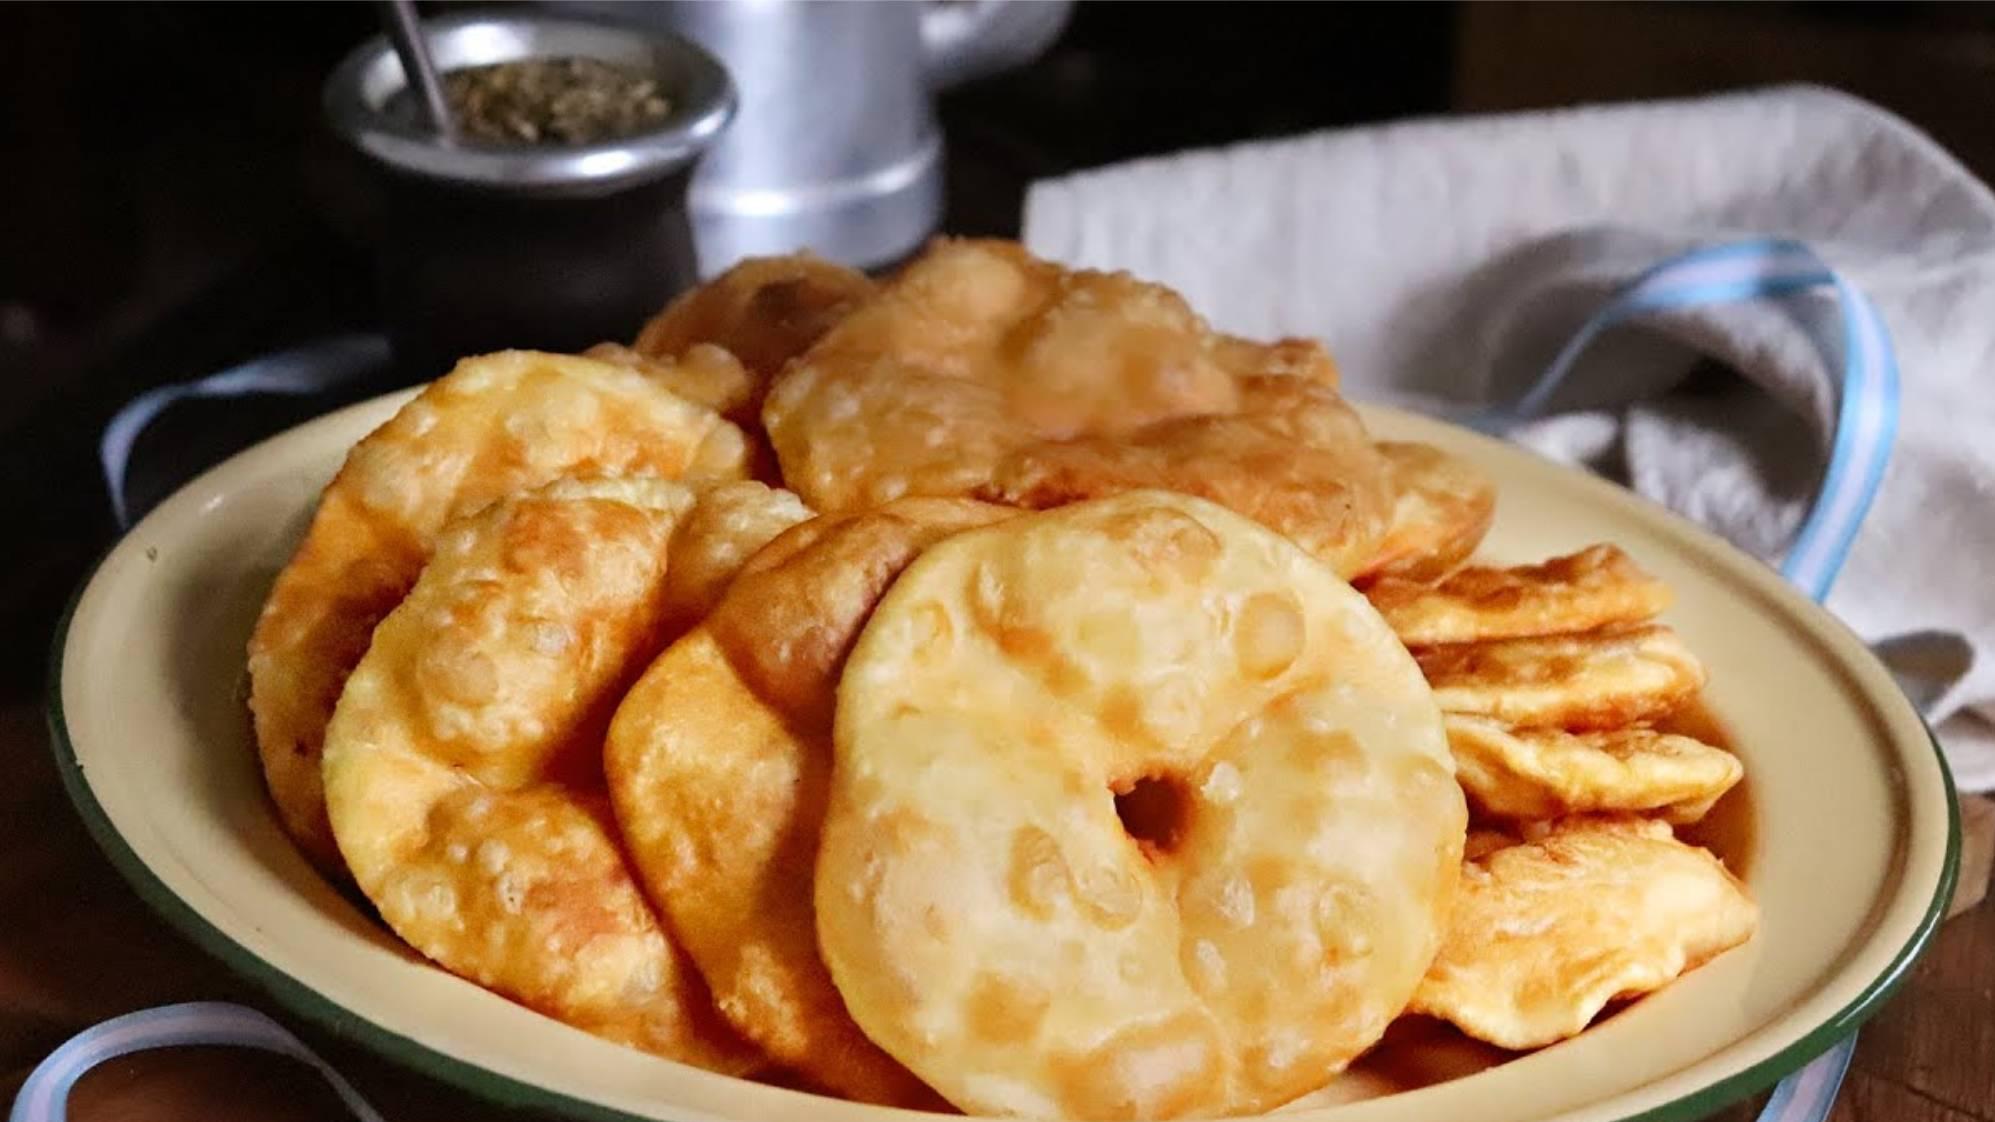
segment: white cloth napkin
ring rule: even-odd
[[[1963,789],[1995,790],[1995,391],[1995,196],[1925,135],[1875,106],[1824,88],[1792,87],[1718,98],[1386,125],[1140,161],[1035,184],[1026,200],[1025,240],[1035,252],[1075,265],[1126,269],[1175,287],[1221,329],[1260,336],[1315,335],[1329,342],[1354,396],[1411,403],[1510,401],[1616,288],[1661,259],[1700,244],[1751,234],[1801,239],[1872,297],[1893,336],[1904,386],[1899,433],[1884,484],[1827,605],[1884,655],[1937,726]],[[1603,336],[1582,358],[1549,416],[1511,434],[1539,451],[1607,473],[1772,561],[1793,537],[1827,453],[1834,373],[1790,316],[1767,306],[1737,305],[1664,315]],[[1741,376],[1687,378],[1702,358],[1715,359]],[[1803,315],[1834,314],[1810,298]]]

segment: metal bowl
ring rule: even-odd
[[[393,170],[425,178],[519,194],[603,195],[683,169],[728,125],[737,99],[727,72],[711,55],[685,38],[660,30],[576,21],[529,14],[474,12],[423,20],[423,30],[439,72],[530,58],[587,57],[642,70],[654,76],[671,104],[668,117],[656,127],[624,137],[587,145],[520,145],[446,140],[389,106],[408,84],[399,59],[385,36],[376,36],[350,53],[328,78],[323,95],[325,111],[335,130],[367,156]]]

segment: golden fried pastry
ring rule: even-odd
[[[814,515],[794,494],[750,480],[704,487],[673,533],[668,553],[666,619],[667,634],[679,635],[710,613],[751,557],[791,527],[811,519]]]
[[[1428,647],[1414,652],[1441,708],[1447,713],[1486,716],[1516,727],[1557,727],[1575,730],[1615,729],[1664,715],[1692,697],[1705,681],[1705,669],[1676,634],[1666,626],[1652,625],[1628,629]]]
[[[761,552],[712,615],[658,658],[622,703],[612,724],[604,762],[618,817],[641,881],[704,976],[729,1022],[776,1060],[830,1091],[864,1101],[907,1106],[939,1106],[934,1093],[868,1040],[851,1019],[817,952],[812,884],[832,763],[831,722],[834,695],[847,652],[887,585],[931,542],[1015,512],[965,500],[906,499],[864,515],[827,517],[794,529]]]
[[[1329,387],[1285,374],[1241,378],[1236,413],[1166,420],[1126,434],[1044,442],[1023,447],[1003,461],[983,495],[1036,510],[1137,489],[1165,489],[1207,498],[1287,535],[1343,575],[1372,554],[1383,523],[1377,453],[1366,445],[1358,418]]]
[[[1643,571],[1616,546],[1601,544],[1538,564],[1505,568],[1471,567],[1460,570],[1433,587],[1393,578],[1381,579],[1366,590],[1368,596],[1406,644],[1416,646],[1569,633],[1642,622],[1659,614],[1671,602],[1668,587]]]
[[[1429,445],[1417,443],[1381,442],[1377,448],[1385,460],[1387,486],[1393,500],[1388,526],[1371,559],[1354,579],[1360,582],[1386,580],[1426,583],[1442,578],[1469,557],[1486,534],[1494,518],[1496,494],[1493,484],[1466,462]]]
[[[1442,1017],[1475,1037],[1513,1050],[1539,1047],[1579,1033],[1609,1001],[1650,992],[1753,935],[1758,910],[1736,879],[1707,851],[1672,839],[1658,822],[1645,837],[1637,828],[1565,828],[1531,842],[1500,849],[1466,865],[1447,938],[1408,1010]]]
[[[781,477],[774,453],[760,427],[759,408],[768,380],[747,370],[732,354],[717,346],[702,343],[691,347],[677,359],[651,358],[620,344],[600,343],[583,352],[583,357],[627,367],[681,397],[713,409],[741,427],[747,444],[744,473],[754,479],[780,485]]]
[[[1578,832],[1609,833],[1671,841],[1676,836],[1670,824],[1664,820],[1639,814],[1621,812],[1568,815],[1550,819],[1518,822],[1519,841],[1536,842],[1555,835]]]
[[[1458,872],[1466,819],[1436,709],[1415,665],[1364,598],[1290,541],[1216,505],[1183,495],[1138,492],[1013,519],[932,545],[887,592],[851,653],[837,695],[832,784],[815,885],[820,950],[852,1015],[872,1039],[965,1111],[1038,1117],[1159,1118],[1265,1110],[1324,1084],[1397,1017],[1432,957]]]
[[[723,1071],[743,1072],[755,1058],[719,1019],[697,974],[674,947],[626,868],[602,781],[602,741],[615,702],[663,642],[668,546],[676,523],[695,502],[695,492],[680,483],[627,479],[559,483],[500,503],[447,529],[412,592],[378,627],[373,644],[348,680],[328,731],[324,757],[326,804],[338,843],[358,884],[400,937],[445,968],[576,1027],[668,1057]]]
[[[1169,489],[1209,498],[1287,534],[1342,572],[1354,572],[1371,558],[1389,513],[1383,463],[1356,416],[1335,392],[1336,371],[1318,344],[1291,340],[1265,346],[1214,334],[1174,292],[1119,274],[1064,270],[1005,242],[939,241],[784,370],[762,412],[786,479],[813,507],[830,512],[864,509],[903,495],[973,496],[1016,505],[1044,507],[1141,488]]]
[[[514,492],[567,476],[641,475],[736,480],[745,473],[747,445],[738,427],[625,369],[570,356],[513,351],[466,359],[355,446],[322,497],[308,534],[270,593],[249,646],[250,705],[266,781],[287,832],[325,872],[343,876],[324,812],[319,755],[325,728],[347,674],[364,654],[375,626],[404,597],[428,557],[432,538],[446,522]]]
[[[873,282],[861,273],[804,252],[785,256],[748,258],[713,279],[681,295],[645,324],[631,348],[647,358],[685,360],[704,348],[718,348],[737,360],[747,376],[740,399],[715,407],[732,416],[740,409],[750,415],[759,410],[764,390],[785,364],[806,350],[876,290]],[[695,374],[706,375],[716,362],[709,356],[692,364]],[[694,383],[696,389],[714,384],[708,377]]]
[[[745,425],[760,426],[756,413],[766,381],[749,371],[735,356],[715,344],[696,344],[675,358],[651,357],[621,344],[605,342],[591,347],[582,353],[584,357],[633,369],[682,397],[705,406]]]
[[[1577,734],[1554,728],[1516,730],[1484,717],[1450,714],[1445,722],[1460,781],[1472,804],[1488,815],[1514,819],[1544,819],[1579,813],[1624,812],[1656,813],[1673,824],[1695,822],[1743,776],[1743,768],[1733,754],[1694,739],[1638,726]]]

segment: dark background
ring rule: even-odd
[[[108,414],[136,391],[375,319],[366,253],[332,140],[318,128],[318,86],[332,63],[376,27],[366,4],[0,5],[0,636],[0,702],[37,691],[48,633],[65,600],[114,533],[95,461],[95,440]],[[1148,153],[1397,117],[1698,93],[1800,79],[1837,85],[1886,105],[1932,133],[1986,179],[1995,165],[1995,8],[1913,4],[1515,4],[1333,6],[1242,3],[1137,4],[1083,2],[1059,44],[1030,67],[950,92],[940,105],[950,147],[949,231],[1012,234],[1024,186],[1032,179]],[[259,435],[326,403],[229,406],[225,425],[213,410],[174,415],[140,446],[152,494]]]

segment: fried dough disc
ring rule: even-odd
[[[1341,574],[1357,569],[1375,553],[1384,503],[1377,453],[1368,444],[1355,413],[1328,387],[1288,375],[1248,376],[1239,381],[1237,413],[1166,420],[1127,434],[1045,442],[1021,448],[1001,464],[983,495],[1036,510],[1139,489],[1164,489],[1206,498],[1284,533]]]
[[[1381,579],[1366,590],[1368,596],[1405,643],[1415,646],[1570,633],[1645,621],[1660,613],[1671,603],[1668,587],[1643,571],[1616,546],[1601,544],[1538,564],[1505,568],[1469,567],[1430,587],[1396,579]]]
[[[771,381],[788,360],[803,352],[875,287],[864,275],[805,253],[781,257],[749,258],[713,280],[681,295],[647,323],[632,347],[607,342],[591,348],[585,355],[634,369],[675,393],[716,410],[748,431],[751,445],[751,473],[757,478],[780,483],[780,472],[761,429],[760,411]]]
[[[766,379],[778,372],[787,361],[806,350],[877,289],[864,274],[805,252],[789,255],[747,258],[711,280],[681,295],[645,324],[633,345],[636,351],[652,357],[678,357],[697,344],[714,344],[736,356],[747,368]]]
[[[818,510],[860,510],[903,495],[972,496],[1039,508],[1139,488],[1171,489],[1210,498],[1288,534],[1343,572],[1354,571],[1370,558],[1389,512],[1383,464],[1356,416],[1335,392],[1336,370],[1318,344],[1294,340],[1264,345],[1214,334],[1174,292],[1119,274],[1064,270],[1005,242],[939,241],[784,370],[762,413],[788,483]]]
[[[769,545],[711,616],[658,659],[623,701],[611,726],[605,765],[619,820],[645,887],[706,979],[723,1014],[773,1058],[829,1090],[862,1101],[911,1106],[938,1106],[935,1094],[867,1039],[853,1023],[817,952],[812,885],[832,761],[831,716],[838,677],[851,644],[889,583],[929,543],[1015,512],[964,500],[911,499],[858,516],[831,516],[798,528]]]
[[[1415,654],[1441,708],[1447,713],[1487,716],[1517,727],[1559,727],[1577,730],[1619,728],[1669,713],[1691,697],[1705,682],[1705,669],[1673,631],[1658,624],[1630,629],[1421,648]]]
[[[1213,504],[1182,495],[1143,491],[1016,518],[933,545],[895,581],[859,638],[841,680],[834,726],[835,767],[815,886],[820,950],[853,1016],[873,1039],[965,1111],[1038,1117],[1158,1118],[1264,1110],[1324,1084],[1398,1015],[1435,949],[1464,843],[1465,812],[1435,707],[1411,659],[1363,598],[1288,540]]]
[[[667,634],[678,635],[711,612],[751,557],[791,527],[810,520],[814,514],[792,493],[749,480],[712,486],[701,490],[694,506],[686,513],[671,538],[667,576]]]
[[[322,497],[306,538],[274,585],[249,645],[250,707],[267,784],[287,832],[324,871],[343,876],[323,806],[319,748],[346,675],[365,652],[374,627],[406,594],[427,559],[432,538],[445,523],[506,495],[568,476],[644,476],[737,479],[745,473],[746,443],[738,427],[619,367],[568,356],[512,351],[465,359],[355,446]]]
[[[711,408],[742,428],[747,445],[744,475],[780,484],[780,473],[774,453],[760,427],[759,408],[768,380],[748,370],[733,355],[716,345],[696,344],[676,359],[652,358],[619,344],[600,343],[583,352],[584,357],[628,368],[683,398]]]
[[[1758,924],[1757,908],[1736,879],[1709,852],[1663,836],[1642,836],[1630,828],[1559,830],[1539,840],[1504,848],[1466,865],[1448,937],[1408,1010],[1444,1018],[1472,1036],[1511,1049],[1535,1048],[1578,1034],[1609,1001],[1657,990],[1686,971],[1751,937]]]
[[[675,359],[685,371],[683,388],[666,372],[666,384],[737,419],[750,420],[758,410],[770,382],[788,361],[802,353],[876,290],[864,274],[806,253],[783,256],[750,258],[677,298],[645,324],[630,350],[648,359]],[[721,357],[738,360],[730,372]],[[710,402],[709,392],[721,398]]]
[[[357,882],[398,936],[445,968],[578,1028],[668,1057],[723,1071],[745,1071],[754,1058],[718,1019],[696,974],[675,949],[629,873],[615,833],[600,768],[603,736],[614,702],[661,643],[669,538],[695,493],[683,484],[628,479],[561,483],[498,504],[445,530],[413,591],[378,627],[374,641],[348,681],[328,731],[324,757],[327,808],[338,843]]]
[[[650,357],[622,344],[600,343],[583,352],[584,357],[632,369],[679,395],[744,424],[760,425],[755,415],[766,381],[749,371],[736,357],[719,346],[697,343],[675,358]]]
[[[1631,811],[1656,813],[1673,823],[1696,822],[1744,775],[1742,766],[1733,754],[1694,739],[1641,727],[1582,733],[1551,729],[1516,730],[1487,718],[1450,714],[1445,722],[1460,781],[1473,804],[1487,814],[1514,819],[1543,819],[1578,813]]]
[[[1368,580],[1391,580],[1426,583],[1443,577],[1471,555],[1489,530],[1496,507],[1495,485],[1466,462],[1429,445],[1417,443],[1381,442],[1377,446],[1386,463],[1386,481],[1393,500],[1388,528],[1359,577]]]

